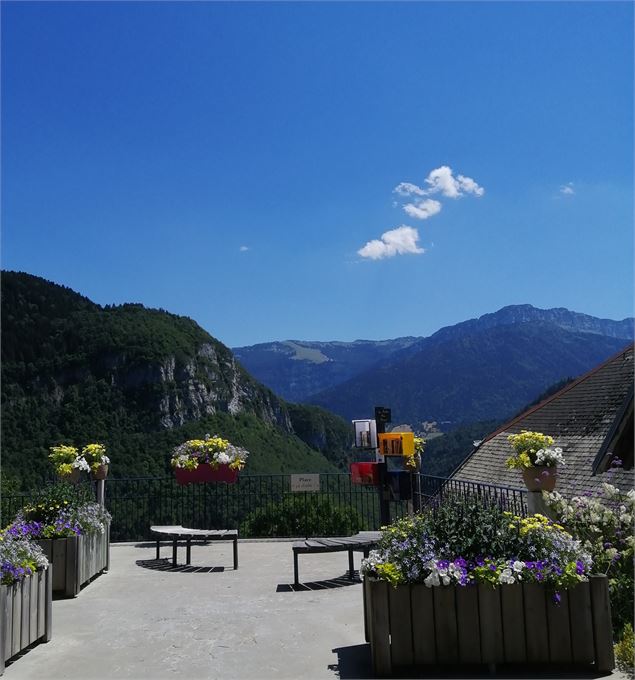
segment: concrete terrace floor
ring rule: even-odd
[[[8,680],[84,680],[117,678],[144,679],[182,678],[261,679],[372,678],[369,647],[364,640],[361,584],[351,583],[344,577],[348,564],[346,552],[300,556],[300,579],[307,585],[298,590],[289,586],[293,579],[291,543],[287,541],[244,541],[239,542],[239,570],[232,570],[231,542],[192,547],[192,567],[172,568],[169,560],[156,561],[153,543],[111,545],[111,570],[87,585],[76,599],[53,601],[53,638],[49,643],[36,646],[7,666],[4,677]],[[426,677],[480,678],[489,676],[485,667],[430,669]],[[536,670],[499,668],[499,677],[536,678]],[[599,677],[591,673],[585,674],[566,672],[546,674],[540,677]],[[185,560],[185,548],[179,548],[179,560]],[[171,556],[171,549],[165,546],[162,555]],[[613,678],[626,677],[614,672]]]

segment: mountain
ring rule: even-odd
[[[120,476],[159,474],[167,472],[171,448],[188,438],[218,433],[251,450],[248,472],[327,471],[342,467],[350,449],[350,425],[316,407],[289,406],[269,389],[255,380],[237,363],[231,351],[188,318],[134,304],[103,307],[67,288],[24,273],[2,272],[2,473],[21,480],[26,486],[50,474],[48,447],[58,443],[105,442],[111,454],[113,474]]]
[[[532,321],[502,325],[473,326],[468,330],[461,328],[456,334],[444,329],[420,344],[418,349],[358,375],[342,384],[311,397],[308,401],[328,409],[346,418],[367,417],[377,404],[392,407],[393,421],[410,423],[415,426],[422,421],[438,421],[447,427],[465,423],[506,418],[553,384],[569,376],[576,376],[592,368],[624,347],[633,338],[607,336],[596,333],[567,330],[549,321]]]
[[[633,318],[615,321],[557,308],[544,310],[528,305],[506,306],[496,312],[443,328],[428,337],[412,336],[380,341],[358,340],[351,342],[280,341],[234,348],[235,355],[248,371],[278,394],[291,401],[323,403],[321,393],[348,381],[368,370],[412,356],[436,343],[469,336],[477,332],[500,326],[533,323],[552,324],[563,330],[625,340],[633,339]]]
[[[376,364],[384,362],[397,352],[404,350],[421,340],[417,337],[404,337],[392,340],[378,341],[357,340],[353,342],[323,342],[283,341],[233,348],[233,352],[242,365],[252,374],[282,397],[294,402],[301,402],[311,395],[343,382]]]

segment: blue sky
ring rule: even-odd
[[[371,339],[428,334],[443,326],[514,304],[567,308],[612,319],[633,314],[633,5],[629,3],[2,3],[2,267],[35,274],[74,288],[99,303],[139,302],[190,316],[226,344],[234,346],[278,339]]]

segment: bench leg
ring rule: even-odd
[[[156,541],[156,560],[159,560],[160,558],[160,542],[158,538]]]
[[[190,565],[191,563],[191,538],[187,538],[186,545],[186,565]]]
[[[293,555],[294,559],[294,585],[299,585],[298,563],[298,553],[294,551]]]
[[[173,567],[176,567],[177,563],[177,540],[175,537],[173,540],[173,550],[172,561]]]
[[[354,566],[354,562],[353,551],[349,549],[348,553],[349,563],[349,578],[350,580],[354,580],[354,575],[355,571]]]
[[[237,538],[233,538],[233,554],[234,570],[238,570],[238,545]]]

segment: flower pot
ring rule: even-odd
[[[96,470],[91,470],[91,475],[94,480],[103,480],[107,477],[109,469],[109,464],[100,464]]]
[[[81,471],[77,468],[73,468],[70,474],[66,475],[58,475],[60,480],[65,482],[69,482],[75,484],[77,484],[80,480]]]
[[[188,470],[181,468],[174,468],[177,484],[182,485],[186,485],[192,483],[202,483],[219,482],[231,484],[236,483],[238,476],[238,469],[232,469],[226,464],[222,464],[214,467],[209,464],[200,464],[195,470]]]
[[[557,477],[557,467],[539,466],[535,466],[528,468],[524,468],[522,471],[524,483],[529,491],[551,491],[555,488]]]
[[[351,484],[364,485],[379,485],[379,473],[378,464],[373,462],[359,462],[350,464],[351,480]]]

